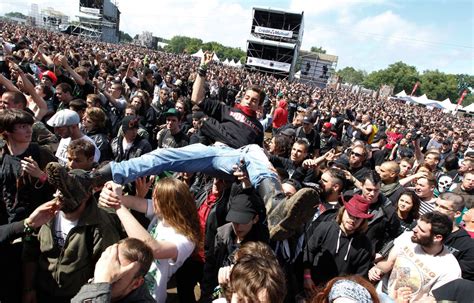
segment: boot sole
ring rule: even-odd
[[[272,240],[283,240],[292,236],[297,229],[311,219],[314,215],[316,211],[315,206],[321,202],[318,194],[314,189],[304,188],[299,191],[293,196],[289,200],[285,201],[286,216],[275,226],[270,228],[270,236]]]
[[[71,177],[68,173],[65,168],[58,163],[48,163],[46,170],[48,175],[48,179],[49,183],[57,187],[61,193],[64,199],[68,199],[72,200],[77,201],[78,205],[80,202],[77,197],[78,191],[75,195],[69,188],[75,189],[73,187],[77,187],[84,192],[84,189],[82,185]],[[66,180],[71,180],[76,181],[68,184]]]

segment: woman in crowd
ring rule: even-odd
[[[191,254],[197,248],[203,243],[194,199],[186,184],[176,179],[170,178],[163,178],[156,184],[153,193],[153,199],[149,200],[131,196],[123,196],[119,185],[109,182],[101,194],[99,201],[102,206],[114,208],[128,236],[140,239],[152,248],[154,260],[146,277],[146,284],[150,292],[157,302],[166,302],[167,292],[167,283],[170,278]],[[130,212],[128,208],[144,213],[151,221],[147,231]]]
[[[271,155],[283,157],[288,157],[289,150],[290,146],[290,143],[286,136],[282,135],[277,135],[273,137],[272,136],[271,142],[270,140],[268,151]]]
[[[87,136],[88,136],[94,141],[95,145],[99,148],[101,155],[99,162],[110,160],[112,159],[112,151],[110,145],[110,141],[107,133],[105,129],[106,123],[106,115],[103,110],[97,107],[91,107],[87,108],[82,120],[82,123],[85,130]]]
[[[401,227],[405,231],[410,231],[416,226],[416,222],[419,216],[420,199],[418,197],[413,191],[407,191],[401,195],[397,203],[396,207],[396,211],[397,215],[400,220]]]
[[[212,301],[216,303],[239,302],[284,303],[286,292],[286,284],[284,274],[273,252],[269,246],[262,242],[246,242],[241,247],[234,255],[234,264],[229,266],[223,267],[219,270],[219,283],[223,290],[225,298]]]
[[[314,296],[311,303],[339,303],[337,302],[346,303],[376,303],[380,302],[374,287],[370,282],[359,276],[352,275],[354,276],[337,277],[329,281],[321,292]]]

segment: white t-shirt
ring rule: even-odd
[[[396,290],[402,287],[410,287],[412,290],[412,296],[410,302],[417,302],[423,295],[428,294],[433,290],[455,279],[461,278],[461,269],[455,257],[444,247],[442,252],[436,256],[425,253],[421,246],[411,241],[412,231],[403,233],[400,237],[395,240],[395,245],[393,249],[397,253],[397,257],[388,281],[388,294],[394,299]]]
[[[191,254],[194,250],[195,246],[189,239],[182,235],[177,233],[172,227],[164,225],[162,220],[158,220],[155,215],[149,226],[148,230],[153,237],[157,240],[161,240],[174,243],[177,247],[178,255],[175,262],[171,259],[155,259],[152,263],[148,273],[147,273],[145,281],[147,287],[156,302],[166,302],[167,292],[167,282],[171,277]],[[149,199],[147,215],[151,213],[149,210],[153,208],[150,204],[151,200]]]
[[[55,155],[58,159],[58,162],[64,165],[68,164],[67,163],[67,148],[69,145],[71,141],[71,137],[67,138],[62,138],[59,143],[57,151],[56,151]],[[100,157],[101,155],[100,151],[95,144],[93,140],[89,137],[85,135],[79,139],[84,139],[89,141],[95,146],[94,162],[99,162]]]
[[[78,221],[78,219],[73,221],[69,220],[64,217],[64,213],[61,211],[55,216],[54,233],[54,237],[56,241],[60,247],[63,247],[68,234],[71,230],[73,228],[77,225]]]

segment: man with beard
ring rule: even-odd
[[[457,194],[445,192],[440,195],[435,202],[435,210],[448,216],[453,222],[452,231],[445,241],[445,245],[458,261],[462,271],[462,278],[470,280],[474,280],[474,241],[464,229],[460,228],[456,221],[458,219],[462,216],[462,212],[465,206],[463,199],[463,197]]]
[[[337,276],[354,274],[366,276],[371,264],[373,260],[372,253],[372,247],[370,241],[365,234],[367,227],[367,220],[374,216],[368,213],[369,209],[369,202],[360,195],[355,195],[339,209],[336,219],[326,222],[321,223],[308,240],[304,252],[303,262],[304,270],[304,288],[310,293],[315,291],[317,286],[323,285],[328,281]]]
[[[79,181],[86,172],[81,170],[72,170],[68,173],[65,167],[55,162],[48,164],[46,168],[49,182],[59,188],[58,198],[62,206],[52,220],[41,227],[37,233],[37,237],[32,237],[29,241],[25,241],[23,254],[24,268],[23,294],[24,302],[69,302],[72,298],[93,274],[95,264],[104,250],[109,246],[115,243],[120,239],[119,224],[112,215],[99,208],[92,194],[92,188],[87,188]]]
[[[461,277],[461,269],[456,259],[443,244],[451,232],[453,224],[449,217],[438,212],[431,212],[421,216],[416,227],[412,231],[406,233],[395,241],[395,245],[389,255],[387,260],[381,261],[369,270],[369,279],[374,282],[380,280],[386,274],[391,273],[388,279],[388,287],[387,291],[390,297],[395,299],[397,295],[403,291],[405,302],[418,302],[422,300],[431,293],[431,291],[451,281]]]
[[[322,174],[320,182],[319,182],[322,190],[320,196],[321,201],[312,222],[311,222],[306,230],[306,237],[309,238],[318,225],[322,222],[334,219],[338,210],[342,205],[341,196],[346,180],[344,172],[336,168],[330,168]]]

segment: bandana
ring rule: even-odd
[[[330,291],[328,298],[330,302],[338,298],[349,298],[356,301],[360,303],[371,303],[373,302],[370,294],[368,290],[359,284],[350,280],[337,280],[333,285]]]
[[[252,110],[251,108],[247,106],[243,106],[239,104],[236,104],[235,107],[236,108],[243,112],[246,116],[251,117],[256,117],[256,111]]]

